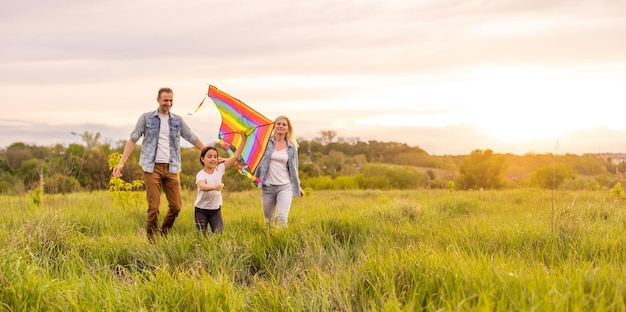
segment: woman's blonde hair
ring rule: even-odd
[[[279,120],[284,118],[287,122],[288,127],[287,132],[285,139],[295,145],[296,149],[300,146],[299,145],[296,140],[295,137],[293,127],[291,122],[289,118],[281,115],[281,116],[276,117],[274,121],[275,123]]]

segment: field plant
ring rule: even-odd
[[[132,180],[131,182],[127,182],[120,178],[111,176],[109,182],[109,193],[113,196],[115,205],[120,206],[125,209],[136,209],[145,203],[145,192],[143,188],[144,184],[144,180]],[[108,156],[108,162],[109,170],[113,170],[117,166],[122,156],[118,153],[114,153]]]
[[[307,196],[294,200],[288,229],[264,226],[258,190],[224,194],[223,212],[225,227],[223,234],[204,236],[196,231],[193,220],[194,191],[184,191],[184,207],[169,235],[149,244],[145,235],[145,207],[123,207],[114,205],[113,194],[105,191],[50,195],[46,194],[42,204],[36,204],[27,196],[0,196],[0,204],[5,208],[0,216],[0,311],[625,311],[626,304],[626,213],[623,201],[614,200],[608,191],[568,192],[530,189],[500,191],[405,190],[399,191],[309,190]],[[554,195],[556,217],[551,216]],[[168,204],[163,199],[162,217]]]
[[[611,188],[610,193],[613,198],[620,199],[624,199],[626,198],[626,194],[621,183],[618,182]]]

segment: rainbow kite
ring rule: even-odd
[[[231,156],[236,149],[243,148],[240,159],[236,162],[239,172],[257,183],[267,184],[266,182],[252,175],[253,174],[265,152],[265,149],[270,139],[274,126],[273,122],[239,100],[218,89],[214,86],[209,85],[207,96],[212,99],[219,111],[222,118],[222,122],[219,130],[218,139]],[[247,138],[245,145],[241,147],[242,137],[242,133],[246,134]],[[205,97],[195,111],[197,112],[205,101]]]

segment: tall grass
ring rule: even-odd
[[[203,236],[196,231],[193,220],[193,192],[184,193],[185,206],[169,235],[149,244],[145,236],[145,209],[125,210],[114,206],[112,197],[104,192],[46,196],[44,205],[37,205],[28,197],[0,197],[0,205],[5,208],[0,216],[0,311],[400,311],[540,310],[545,311],[622,311],[626,309],[626,214],[624,201],[611,199],[605,192],[556,192],[554,210],[551,191],[524,190],[471,192],[422,191],[320,191],[294,201],[288,229],[265,227],[258,192],[224,193],[223,213],[225,225],[224,234]]]

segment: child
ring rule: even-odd
[[[221,213],[222,199],[221,191],[223,187],[222,178],[226,170],[234,165],[235,161],[240,157],[243,148],[237,149],[232,156],[219,164],[218,152],[216,148],[212,146],[207,146],[202,149],[200,156],[200,163],[205,167],[196,174],[196,182],[198,189],[198,194],[195,203],[195,218],[196,228],[206,235],[207,223],[209,224],[213,233],[221,233],[223,229],[223,221]],[[245,135],[243,135],[241,147],[244,145],[247,139]]]

